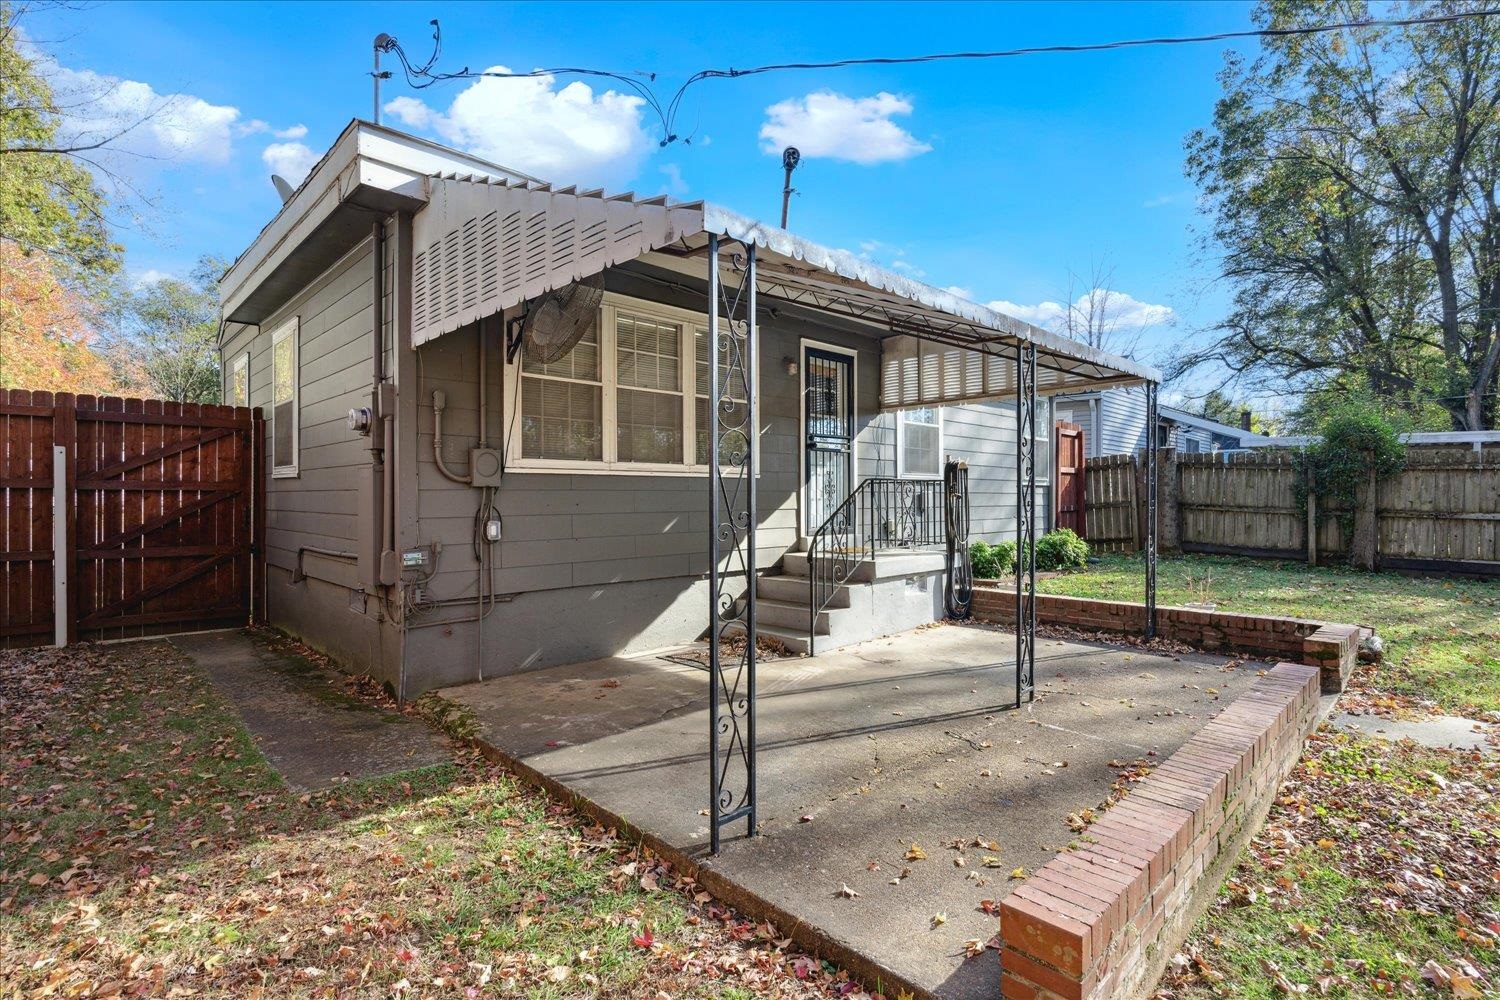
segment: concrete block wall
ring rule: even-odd
[[[1001,903],[1001,995],[1009,1000],[1099,1000],[1140,996],[1149,989],[1263,816],[1280,782],[1294,765],[1317,716],[1322,670],[1310,665],[1282,663],[1266,673],[1083,834],[1075,847],[1044,865]]]

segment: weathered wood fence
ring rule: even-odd
[[[1374,564],[1383,569],[1456,573],[1500,577],[1500,445],[1478,448],[1453,446],[1409,446],[1405,471],[1360,491],[1356,510],[1339,510],[1314,500],[1312,508],[1297,501],[1296,478],[1299,474],[1291,452],[1269,449],[1225,455],[1162,453],[1159,465],[1160,550],[1335,561],[1346,559],[1355,541],[1345,531],[1346,521],[1368,524]],[[1137,455],[1115,455],[1089,460],[1087,468],[1087,539],[1102,551],[1136,551],[1144,538],[1144,473]]]
[[[85,639],[120,638],[247,623],[261,576],[264,505],[260,496],[264,421],[256,409],[19,390],[0,391],[0,648]]]

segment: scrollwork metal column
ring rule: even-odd
[[[1158,449],[1159,445],[1158,412],[1158,383],[1147,382],[1145,387],[1147,410],[1147,439],[1145,451],[1145,494],[1146,498],[1145,553],[1146,570],[1145,589],[1146,622],[1145,636],[1150,639],[1157,634],[1157,548],[1158,526]]]
[[[1017,396],[1017,493],[1016,606],[1016,708],[1034,698],[1035,638],[1036,619],[1035,594],[1036,489],[1035,426],[1036,402],[1036,347],[1028,342],[1018,348],[1016,374]]]
[[[750,835],[756,831],[756,759],[755,703],[756,641],[755,547],[757,522],[754,436],[758,418],[755,386],[758,364],[754,244],[742,244],[730,257],[730,281],[724,281],[718,235],[709,237],[709,368],[710,560],[710,697],[709,710],[711,850],[719,853],[722,828],[744,818]],[[743,635],[743,650],[734,653],[731,638]]]

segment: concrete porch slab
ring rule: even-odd
[[[1238,666],[1221,656],[1161,656],[1117,647],[1038,639],[1036,703],[1014,711],[1013,635],[984,626],[939,625],[804,658],[763,663],[759,680],[760,837],[748,838],[736,827],[718,858],[708,858],[707,678],[702,669],[661,658],[601,660],[497,679],[440,692],[473,714],[484,740],[501,753],[732,883],[737,906],[779,913],[778,928],[848,966],[870,986],[895,996],[901,988],[951,998],[996,997],[999,989],[998,955],[965,956],[965,941],[994,937],[999,921],[980,911],[981,900],[999,899],[1020,883],[1007,877],[1014,867],[1033,871],[1073,839],[1066,815],[1102,802],[1119,776],[1118,762],[1166,758],[1253,681],[1261,664]],[[905,860],[914,842],[927,854],[926,860]],[[1000,845],[998,851],[973,846],[976,839]]]

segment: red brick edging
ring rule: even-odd
[[[1277,786],[1296,761],[1319,708],[1320,669],[1306,664],[1281,663],[1267,672],[1085,832],[1074,849],[1059,854],[1001,902],[1002,995],[1010,1000],[1096,1000],[1135,995],[1150,987],[1200,909],[1215,894],[1221,875],[1257,826]]]
[[[1322,673],[1322,689],[1326,694],[1341,691],[1357,660],[1361,631],[1358,626],[1265,615],[1256,615],[1169,606],[1157,607],[1158,635],[1206,651],[1274,658],[1318,666]],[[1036,597],[1039,622],[1108,632],[1143,633],[1146,620],[1144,604],[1039,593]],[[1014,616],[1014,590],[999,585],[974,589],[972,609],[974,616],[1002,623]]]

